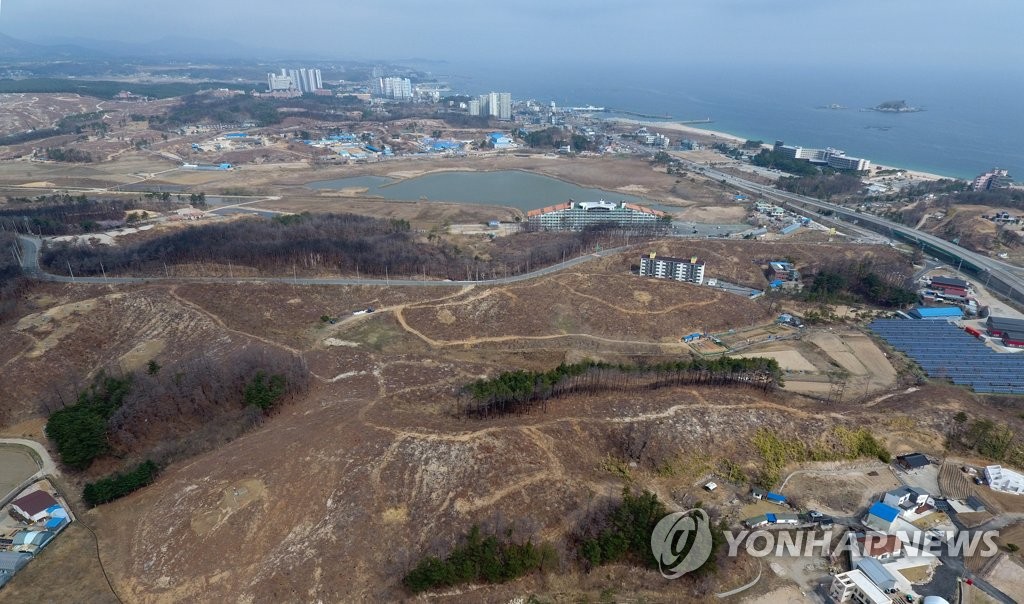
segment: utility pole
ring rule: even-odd
[[[105,269],[102,263],[103,262],[100,262],[101,266],[101,271],[103,275],[103,278],[106,283],[107,279],[105,272]]]
[[[72,280],[73,283],[75,279],[71,266],[69,261],[67,261],[67,265],[69,270],[69,274]]]

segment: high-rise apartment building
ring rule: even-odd
[[[703,284],[705,273],[705,262],[700,260],[695,256],[688,259],[682,259],[667,257],[657,257],[653,252],[647,256],[641,257],[639,275],[671,279],[698,284]]]
[[[411,81],[407,78],[395,77],[383,77],[377,79],[377,90],[378,96],[399,100],[412,100],[413,94]]]

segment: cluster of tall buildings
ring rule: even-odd
[[[279,73],[267,73],[269,92],[297,91],[303,93],[312,93],[323,89],[321,71],[320,69],[303,68],[290,70],[282,68]]]
[[[378,77],[375,81],[375,94],[381,97],[398,100],[411,100],[413,97],[413,90],[411,80],[407,78],[397,77]]]
[[[512,104],[511,93],[505,92],[491,92],[487,94],[481,95],[476,99],[471,99],[468,104],[469,114],[473,116],[487,116],[494,117],[501,120],[511,120],[512,116]]]
[[[835,169],[840,170],[866,171],[870,169],[870,160],[847,156],[844,151],[829,147],[825,149],[813,149],[796,146],[786,145],[781,141],[776,141],[774,145],[773,150],[790,159],[803,160],[818,164],[824,164]]]

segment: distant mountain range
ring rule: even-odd
[[[145,42],[128,42],[99,40],[87,38],[61,38],[45,43],[22,40],[0,33],[0,65],[6,62],[45,60],[65,60],[156,59],[200,60],[213,59],[238,59],[261,60],[286,59],[312,59],[308,54],[291,50],[249,46],[226,40],[211,40],[178,36],[168,36]]]
[[[76,59],[103,58],[93,50],[83,48],[73,45],[62,44],[54,45],[42,45],[17,39],[0,32],[0,61],[24,61],[54,59]]]

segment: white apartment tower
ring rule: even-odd
[[[703,284],[705,276],[705,262],[700,260],[695,256],[688,259],[680,259],[668,257],[658,257],[653,253],[641,258],[639,275],[644,276],[651,276],[698,284]]]
[[[382,77],[377,80],[377,91],[379,96],[399,100],[411,100],[413,96],[411,81],[407,78],[393,77]]]
[[[293,83],[290,77],[287,75],[286,70],[282,69],[280,74],[270,73],[267,74],[268,82],[268,87],[270,92],[281,91],[287,91],[293,87]]]
[[[512,112],[511,93],[503,92],[498,94],[498,109],[497,116],[499,120],[511,120]]]

